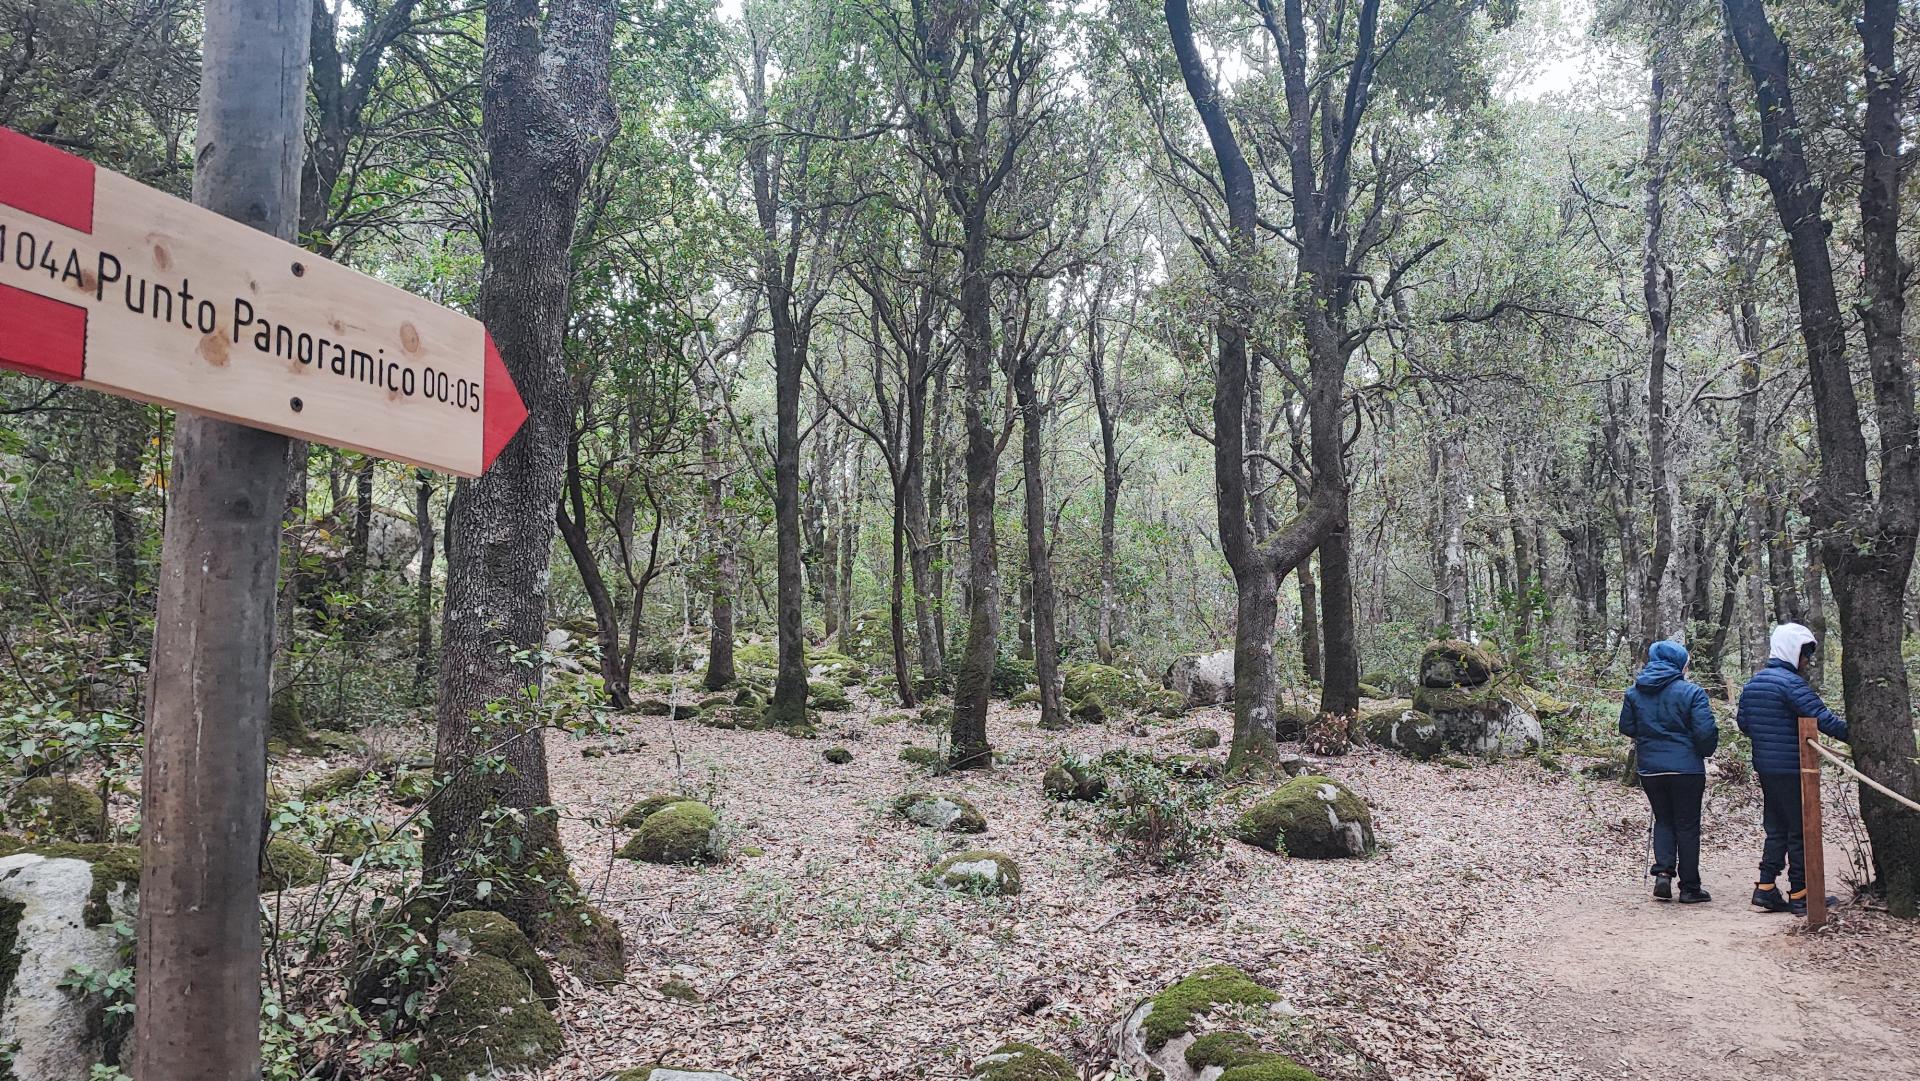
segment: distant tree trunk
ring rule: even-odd
[[[1022,423],[1022,463],[1025,492],[1024,513],[1030,587],[1032,599],[1033,650],[1040,701],[1040,728],[1059,729],[1068,727],[1068,719],[1062,707],[1058,668],[1059,656],[1056,611],[1057,602],[1051,566],[1045,482],[1042,469],[1044,423],[1047,406],[1039,401],[1035,385],[1036,357],[1027,356],[1013,366],[1014,389]]]
[[[946,378],[936,379],[930,405],[933,428],[927,460],[926,500],[928,508],[928,540],[924,549],[927,568],[924,587],[920,573],[916,569],[916,587],[931,608],[933,639],[933,665],[928,665],[923,654],[923,676],[935,686],[945,686],[950,676],[946,671],[945,660],[949,638],[946,617],[946,568],[950,565],[946,518],[949,496],[948,475],[950,458],[947,440],[948,407]]]
[[[1674,634],[1679,628],[1661,625],[1666,609],[1662,602],[1663,586],[1674,544],[1674,483],[1670,445],[1671,416],[1666,393],[1668,344],[1673,289],[1672,276],[1663,261],[1664,190],[1671,164],[1664,147],[1666,95],[1663,68],[1665,64],[1664,29],[1655,28],[1656,42],[1651,62],[1645,159],[1647,174],[1644,190],[1644,241],[1642,257],[1642,286],[1646,310],[1648,354],[1646,388],[1648,438],[1649,490],[1652,505],[1651,552],[1640,579],[1638,604],[1639,624],[1634,628],[1633,659],[1637,664],[1655,640]]]
[[[116,595],[114,634],[116,648],[122,648],[131,641],[144,589],[140,573],[139,551],[142,529],[134,505],[143,486],[142,467],[150,429],[147,405],[124,399],[103,399],[112,425],[112,461],[115,478],[107,504]]]
[[[374,494],[375,460],[369,456],[362,456],[354,474],[355,492],[349,563],[351,588],[357,594],[364,592],[366,571],[369,567]]]
[[[416,630],[415,661],[415,689],[423,695],[430,686],[433,670],[433,627],[432,616],[433,572],[437,548],[431,502],[434,491],[434,475],[429,469],[415,469],[416,492],[415,511],[419,561],[419,578],[416,584],[415,614]]]
[[[701,441],[704,482],[704,507],[712,548],[711,578],[709,584],[709,645],[707,665],[703,683],[710,690],[720,690],[733,684],[737,677],[734,654],[734,622],[733,599],[738,577],[736,543],[725,509],[726,464],[721,453],[720,414],[714,409],[703,427]]]
[[[1313,567],[1313,558],[1303,559],[1295,570],[1301,614],[1300,633],[1303,670],[1307,678],[1316,682],[1324,682],[1325,674],[1324,655],[1321,642],[1318,592]]]
[[[1534,622],[1537,582],[1532,533],[1524,519],[1523,500],[1520,492],[1514,443],[1509,442],[1502,449],[1502,493],[1511,543],[1515,579],[1512,599],[1514,636],[1510,647],[1515,668],[1524,679],[1529,673],[1534,660]]]
[[[995,513],[998,444],[987,414],[991,396],[993,334],[989,287],[985,261],[988,235],[984,202],[978,207],[978,220],[967,224],[960,306],[965,374],[963,409],[966,434],[966,486],[968,627],[961,666],[955,685],[951,756],[955,768],[988,768],[992,762],[986,727],[992,671],[996,660],[1000,610]]]
[[[935,570],[936,543],[929,518],[927,431],[927,380],[921,380],[917,391],[910,382],[907,394],[907,450],[903,464],[901,507],[909,552],[914,611],[914,625],[922,680],[930,687],[944,686],[943,634],[937,624],[940,588]],[[944,448],[936,438],[933,458],[937,472]],[[936,391],[934,402],[943,404],[943,395]]]
[[[448,881],[458,904],[480,904],[506,914],[542,943],[590,965],[603,965],[619,951],[618,932],[603,920],[583,924],[587,910],[555,890],[569,875],[552,808],[541,723],[524,705],[543,685],[537,658],[544,639],[551,544],[565,468],[573,402],[563,356],[575,224],[586,176],[616,128],[608,78],[615,10],[608,0],[488,0],[483,67],[482,124],[490,205],[479,309],[529,411],[525,426],[483,477],[460,483],[458,514],[453,518],[438,681],[436,771],[453,779],[437,795],[424,857],[429,878]],[[487,860],[501,872],[484,898],[474,892],[474,861]],[[592,950],[573,955],[583,927],[596,931]],[[475,769],[477,762],[497,758],[505,769]],[[502,831],[518,835],[504,848]]]
[[[1096,655],[1100,663],[1113,664],[1116,626],[1120,618],[1115,577],[1116,520],[1122,477],[1117,435],[1118,385],[1109,386],[1106,370],[1106,340],[1097,312],[1089,318],[1088,372],[1100,431],[1102,490],[1099,566],[1099,592],[1096,628]]]
[[[1436,507],[1433,552],[1436,582],[1434,622],[1437,630],[1445,636],[1463,640],[1471,636],[1466,538],[1467,509],[1470,502],[1465,413],[1449,401],[1444,412],[1435,418],[1442,428],[1434,441],[1433,466]]]
[[[1794,68],[1760,0],[1721,0],[1725,21],[1750,75],[1761,132],[1760,148],[1744,165],[1766,179],[1792,257],[1820,451],[1820,478],[1809,508],[1829,580],[1833,585],[1844,641],[1842,680],[1856,765],[1900,793],[1920,792],[1910,691],[1901,651],[1902,612],[1920,524],[1920,414],[1916,414],[1913,369],[1903,339],[1907,266],[1899,251],[1903,157],[1910,141],[1903,131],[1902,110],[1911,106],[1912,71],[1902,71],[1896,43],[1901,9],[1898,0],[1864,0],[1855,28],[1861,42],[1865,106],[1859,115],[1860,188],[1857,256],[1863,266],[1860,315],[1879,446],[1871,466],[1829,243],[1834,224],[1827,217],[1792,96]],[[1859,801],[1891,912],[1910,919],[1920,913],[1920,814],[1906,810],[1862,785]]]
[[[839,556],[840,580],[837,593],[838,607],[836,622],[839,651],[851,657],[853,650],[853,605],[859,525],[859,492],[856,479],[864,473],[864,445],[855,453],[851,468],[839,470],[841,490],[841,523],[839,529]]]
[[[632,700],[622,661],[622,616],[606,582],[598,556],[591,546],[580,456],[580,442],[583,433],[577,428],[569,435],[562,498],[556,502],[556,524],[575,565],[594,611],[604,692],[612,705],[621,711],[631,708]]]
[[[1328,716],[1348,716],[1356,713],[1360,703],[1360,677],[1355,616],[1350,534],[1343,528],[1330,533],[1320,544],[1321,602],[1325,669],[1320,707],[1321,714]]]

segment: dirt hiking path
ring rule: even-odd
[[[1759,914],[1749,906],[1752,858],[1717,845],[1703,853],[1703,880],[1715,901],[1689,906],[1651,901],[1641,881],[1623,873],[1547,903],[1530,932],[1508,941],[1519,985],[1539,995],[1514,1026],[1541,1045],[1561,1047],[1567,1058],[1603,1077],[1721,1079],[1787,1078],[1826,1081],[1914,1081],[1920,1070],[1920,936],[1894,925],[1885,916],[1842,907],[1831,930],[1802,934],[1792,916]],[[1829,848],[1828,867],[1844,866],[1840,850]]]

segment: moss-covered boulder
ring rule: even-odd
[[[969,1075],[970,1081],[1077,1081],[1078,1075],[1063,1057],[1028,1043],[1016,1042],[1003,1045],[974,1063]]]
[[[1364,802],[1339,782],[1322,775],[1307,775],[1295,778],[1244,811],[1235,826],[1235,836],[1244,843],[1299,858],[1319,859],[1360,857],[1370,854],[1375,848],[1370,811]]]
[[[1182,1056],[1189,1068],[1204,1076],[1211,1076],[1217,1081],[1322,1081],[1319,1075],[1285,1056],[1263,1050],[1257,1041],[1242,1032],[1221,1031],[1201,1035],[1185,1048]]]
[[[1063,669],[1062,695],[1068,702],[1079,702],[1096,695],[1109,707],[1137,709],[1144,704],[1148,691],[1147,685],[1135,675],[1113,666],[1095,663],[1069,666]]]
[[[626,829],[638,829],[657,810],[688,801],[694,798],[680,793],[667,793],[663,791],[640,799],[616,820],[616,826]]]
[[[1019,866],[1013,858],[1002,853],[986,850],[969,850],[950,855],[940,861],[927,874],[925,883],[934,888],[982,894],[1007,896],[1019,894],[1022,889]]]
[[[1225,766],[1219,760],[1199,755],[1173,755],[1160,760],[1159,765],[1169,774],[1179,779],[1195,781],[1205,781],[1218,780],[1224,776]]]
[[[1183,737],[1188,746],[1198,750],[1213,749],[1219,747],[1222,741],[1218,730],[1210,727],[1197,727],[1187,731]]]
[[[978,833],[986,831],[985,818],[969,800],[956,794],[933,794],[922,792],[909,792],[896,799],[893,806],[896,814],[918,825],[955,833]]]
[[[93,927],[113,922],[117,914],[132,912],[132,898],[137,894],[140,876],[139,846],[131,844],[60,842],[33,844],[13,836],[0,836],[0,858],[25,854],[48,860],[77,860],[90,866],[91,880],[83,912],[84,926]]]
[[[1111,1031],[1114,1062],[1132,1076],[1191,1079],[1211,1075],[1188,1065],[1185,1054],[1196,1042],[1196,1032],[1204,1018],[1221,1010],[1270,1008],[1280,1003],[1280,996],[1238,968],[1219,964],[1200,970],[1138,1003]]]
[[[1084,698],[1073,700],[1069,712],[1072,719],[1081,723],[1096,724],[1104,722],[1109,716],[1109,711],[1104,698],[1096,694],[1090,694]]]
[[[643,716],[653,716],[658,717],[671,716],[675,714],[675,706],[666,699],[658,698],[645,698],[633,703],[633,712]]]
[[[1429,760],[1446,752],[1447,746],[1445,735],[1440,725],[1429,715],[1403,706],[1363,711],[1360,718],[1362,734],[1373,744],[1390,749],[1418,760]]]
[[[1276,739],[1282,742],[1296,742],[1304,739],[1316,721],[1316,710],[1309,705],[1293,702],[1281,702],[1276,704],[1274,712]]]
[[[810,681],[808,702],[809,708],[826,712],[845,712],[851,708],[851,702],[840,683],[829,680],[817,680]]]
[[[1441,737],[1448,749],[1483,757],[1530,755],[1537,751],[1543,740],[1543,730],[1530,705],[1498,680],[1476,688],[1418,688],[1413,695],[1412,708],[1431,717],[1441,730]]]
[[[1375,669],[1362,674],[1360,681],[1363,687],[1371,687],[1388,696],[1394,696],[1404,692],[1407,688],[1406,681],[1383,669]]]
[[[321,802],[332,799],[355,787],[369,774],[363,766],[349,765],[334,769],[320,775],[302,788],[300,798],[307,802]]]
[[[810,678],[830,681],[842,685],[858,685],[866,683],[869,674],[864,664],[844,654],[832,651],[808,651],[805,662]]]
[[[825,749],[822,753],[822,758],[830,764],[843,765],[853,762],[852,752],[844,747],[836,746]]]
[[[451,914],[441,921],[438,936],[441,947],[456,958],[463,959],[478,956],[488,956],[506,962],[520,972],[539,999],[551,1008],[558,1003],[557,987],[547,966],[523,931],[507,917],[498,913],[479,910],[468,910]]]
[[[1107,791],[1107,781],[1103,774],[1091,764],[1072,758],[1066,758],[1050,767],[1043,776],[1042,783],[1043,794],[1050,799],[1064,801],[1092,801],[1101,798]]]
[[[88,788],[66,779],[53,777],[36,777],[21,783],[14,791],[7,808],[7,821],[11,827],[51,839],[79,843],[98,843],[105,839],[104,821],[105,809],[102,799]]]
[[[655,1064],[628,1069],[616,1075],[609,1081],[740,1081],[729,1073],[695,1069],[684,1066]]]
[[[950,728],[954,718],[952,705],[943,703],[935,703],[924,706],[914,718],[915,722],[928,727],[941,728]]]
[[[0,1077],[25,1081],[75,1081],[99,1074],[89,1071],[94,1063],[111,1062],[125,1034],[124,1016],[108,1014],[106,996],[86,991],[72,979],[76,968],[105,974],[121,967],[119,935],[112,924],[135,920],[132,878],[137,879],[137,854],[131,847],[66,843],[45,847],[66,850],[53,856],[23,850],[0,858],[0,1035],[5,1037],[7,1054],[0,1056]],[[83,853],[101,855],[99,860],[87,859]]]
[[[1163,689],[1148,692],[1142,711],[1167,719],[1175,719],[1183,715],[1188,707],[1188,701],[1178,691]]]
[[[1491,652],[1473,643],[1451,639],[1432,642],[1423,652],[1419,666],[1419,686],[1429,688],[1477,687],[1486,683],[1503,670],[1502,662]]]
[[[763,709],[766,703],[764,695],[751,684],[743,683],[735,689],[732,701],[735,706],[751,709]]]
[[[871,609],[857,613],[853,616],[844,644],[849,647],[854,658],[869,665],[885,665],[891,662],[892,641],[890,613],[883,609]],[[907,630],[911,644],[913,631],[910,625]]]
[[[1231,648],[1208,653],[1183,656],[1169,666],[1164,679],[1165,686],[1180,696],[1187,707],[1197,707],[1229,704],[1232,699],[1235,682],[1234,654]]]
[[[276,892],[288,889],[316,885],[325,880],[328,861],[314,850],[288,838],[279,837],[269,840],[261,867],[260,886],[262,892]]]
[[[556,1059],[564,1046],[560,1027],[525,974],[508,962],[488,955],[476,955],[454,964],[423,1029],[420,1045],[421,1065],[444,1081],[489,1081],[504,1072],[540,1069]]]
[[[1010,705],[1017,707],[1036,706],[1041,703],[1041,695],[1038,689],[1030,687],[1015,694],[1008,700]]]
[[[1392,697],[1389,693],[1377,685],[1367,683],[1363,681],[1359,685],[1359,691],[1362,698],[1370,700],[1385,700]]]
[[[650,863],[683,865],[706,862],[716,859],[720,853],[716,816],[710,807],[698,801],[684,800],[666,805],[645,816],[636,833],[617,853],[621,857]]]

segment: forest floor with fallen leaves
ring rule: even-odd
[[[566,988],[561,1014],[569,1045],[546,1081],[598,1081],[625,1067],[662,1060],[760,1081],[963,1079],[971,1062],[1008,1040],[1025,1039],[1068,1055],[1088,1078],[1103,1078],[1105,1029],[1141,998],[1207,963],[1235,964],[1282,993],[1316,1039],[1347,1054],[1352,1067],[1329,1081],[1626,1077],[1879,1079],[1920,1077],[1920,927],[1849,904],[1828,931],[1806,935],[1789,916],[1759,916],[1745,904],[1760,836],[1758,802],[1746,785],[1713,786],[1705,847],[1710,906],[1655,905],[1645,894],[1646,804],[1637,790],[1526,760],[1464,768],[1413,762],[1368,746],[1317,763],[1370,802],[1380,851],[1370,859],[1292,860],[1226,840],[1218,858],[1162,874],[1117,857],[1087,808],[1044,799],[1040,776],[1062,751],[1186,753],[1184,733],[1201,724],[1230,735],[1230,715],[1207,709],[1134,735],[1115,725],[1040,731],[1036,709],[992,708],[996,769],[932,777],[899,759],[904,745],[934,746],[938,733],[913,723],[873,724],[887,709],[862,696],[854,712],[826,715],[816,742],[772,732],[717,730],[667,718],[620,716],[611,736],[549,738],[553,798],[567,813],[566,842],[583,883],[624,930],[630,959],[624,985]],[[733,853],[724,863],[698,868],[655,866],[613,857],[627,832],[608,825],[642,795],[681,791],[713,802]],[[929,890],[918,879],[934,859],[955,847],[998,849],[1021,862],[1023,893],[987,899]],[[924,830],[890,814],[890,801],[909,788],[965,794],[987,817],[985,835],[957,837]],[[837,744],[854,752],[850,764],[830,765],[819,752]]]

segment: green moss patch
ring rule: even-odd
[[[670,804],[645,817],[637,833],[617,852],[620,857],[658,864],[691,864],[711,861],[718,856],[717,820],[711,808],[700,802],[687,800]]]
[[[358,785],[367,775],[368,771],[362,766],[343,766],[324,773],[310,782],[301,790],[300,797],[305,802],[319,802],[331,799],[342,794]]]
[[[268,842],[260,880],[262,892],[276,892],[293,888],[317,885],[326,878],[327,860],[312,849],[286,838],[274,838]]]
[[[138,892],[140,876],[139,850],[138,845],[71,842],[59,842],[35,845],[13,836],[0,836],[0,858],[25,852],[49,859],[76,859],[92,865],[92,884],[82,917],[89,928],[113,922],[112,904],[117,894]]]
[[[1113,666],[1091,663],[1071,666],[1063,670],[1062,696],[1073,702],[1080,702],[1090,697],[1097,696],[1110,706],[1132,709],[1138,709],[1145,703],[1149,689],[1144,682],[1131,674]]]
[[[442,946],[460,957],[487,956],[506,962],[519,972],[542,1002],[551,1008],[558,1003],[557,988],[546,965],[522,930],[503,914],[481,910],[469,910],[450,914],[440,923],[439,940]]]
[[[36,777],[23,782],[14,792],[9,809],[9,819],[34,827],[36,831],[64,841],[90,843],[103,841],[104,804],[98,795],[87,788],[62,778]]]
[[[1056,763],[1047,770],[1042,780],[1043,795],[1055,800],[1093,801],[1101,798],[1108,789],[1106,778],[1092,764],[1068,758]]]
[[[424,1028],[420,1048],[422,1066],[445,1081],[493,1077],[500,1071],[540,1068],[552,1062],[562,1050],[563,1038],[559,1026],[524,975],[507,961],[478,954],[455,965]]]
[[[974,1064],[969,1076],[972,1081],[1077,1081],[1078,1076],[1066,1059],[1029,1043],[1016,1042],[1003,1045]]]
[[[1214,1032],[1199,1037],[1186,1050],[1184,1057],[1188,1065],[1198,1072],[1212,1067],[1223,1069],[1219,1079],[1231,1078],[1235,1081],[1323,1081],[1318,1075],[1283,1055],[1263,1051],[1251,1037],[1239,1032]]]
[[[1150,999],[1151,1008],[1141,1022],[1141,1030],[1147,1051],[1157,1051],[1173,1039],[1191,1030],[1197,1019],[1223,1006],[1266,1006],[1279,1001],[1279,995],[1255,981],[1245,972],[1232,966],[1218,965],[1203,969],[1173,984]]]
[[[902,748],[899,754],[900,760],[909,764],[925,768],[936,769],[945,764],[945,759],[937,749],[910,745]]]
[[[835,746],[825,749],[822,753],[822,758],[827,762],[833,764],[847,764],[853,761],[852,752],[844,747]]]
[[[1297,777],[1244,811],[1235,826],[1235,836],[1246,844],[1300,858],[1343,858],[1370,854],[1374,847],[1370,812],[1365,803],[1339,782],[1318,774]]]
[[[617,821],[617,825],[630,829],[637,829],[654,813],[676,803],[689,801],[690,797],[675,793],[656,793],[643,798],[630,807]]]

